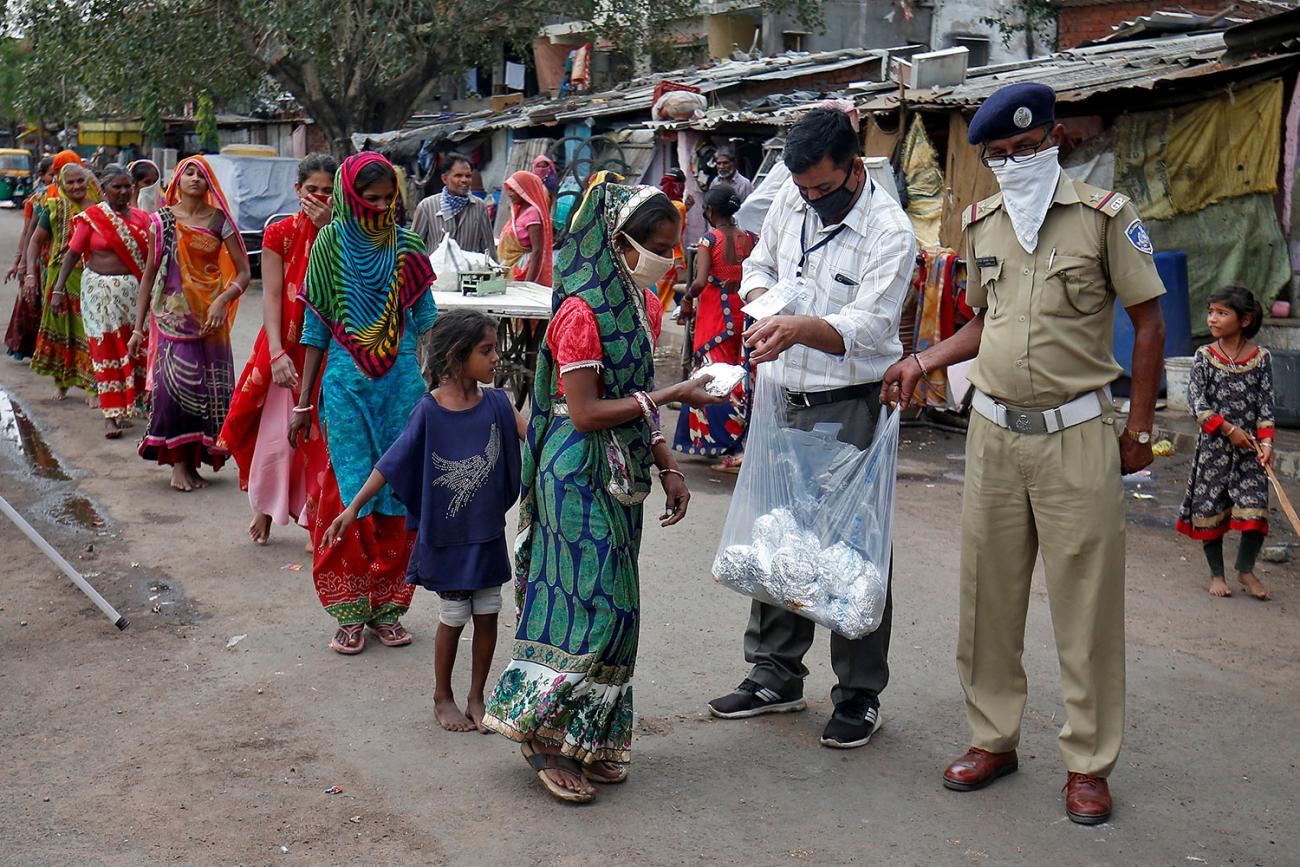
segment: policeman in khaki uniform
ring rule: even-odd
[[[1039,83],[1004,86],[987,100],[971,121],[968,135],[998,179],[1001,192],[969,208],[964,216],[968,270],[967,301],[982,312],[955,336],[895,364],[885,375],[883,400],[905,404],[920,376],[931,369],[976,357],[970,379],[977,389],[968,433],[962,528],[959,674],[965,696],[973,747],[944,772],[944,786],[957,791],[976,790],[1017,769],[1016,749],[1026,697],[1026,679],[1021,660],[1031,574],[1040,551],[1043,557],[1067,714],[1058,743],[1067,772],[1066,811],[1074,822],[1093,825],[1108,820],[1112,806],[1107,779],[1117,760],[1124,728],[1125,676],[1124,618],[1125,514],[1121,476],[1151,463],[1150,434],[1163,354],[1163,328],[1158,299],[1165,291],[1154,266],[1149,238],[1129,197],[1074,181],[1059,168],[1057,149],[1063,130],[1054,120],[1055,92]],[[1112,353],[1113,304],[1124,305],[1135,325],[1131,409],[1126,428],[1118,431],[1107,386],[1122,372]]]

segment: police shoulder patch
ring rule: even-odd
[[[1125,231],[1126,236],[1135,249],[1148,255],[1153,254],[1153,246],[1149,235],[1140,219],[1134,219],[1129,225]]]

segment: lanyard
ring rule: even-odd
[[[809,256],[831,243],[847,226],[843,223],[838,226],[825,237],[810,248],[807,245],[806,233],[807,223],[807,211],[805,211],[800,235],[801,249],[801,256],[798,263],[796,276],[802,278],[805,264]]]

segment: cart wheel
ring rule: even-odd
[[[498,348],[499,361],[495,384],[512,395],[515,408],[522,410],[531,395],[537,348],[544,325],[533,320],[503,319],[498,324]]]

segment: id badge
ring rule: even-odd
[[[797,302],[801,302],[810,295],[811,286],[806,277],[781,279],[773,288],[758,298],[742,307],[742,311],[755,321],[779,314]]]

